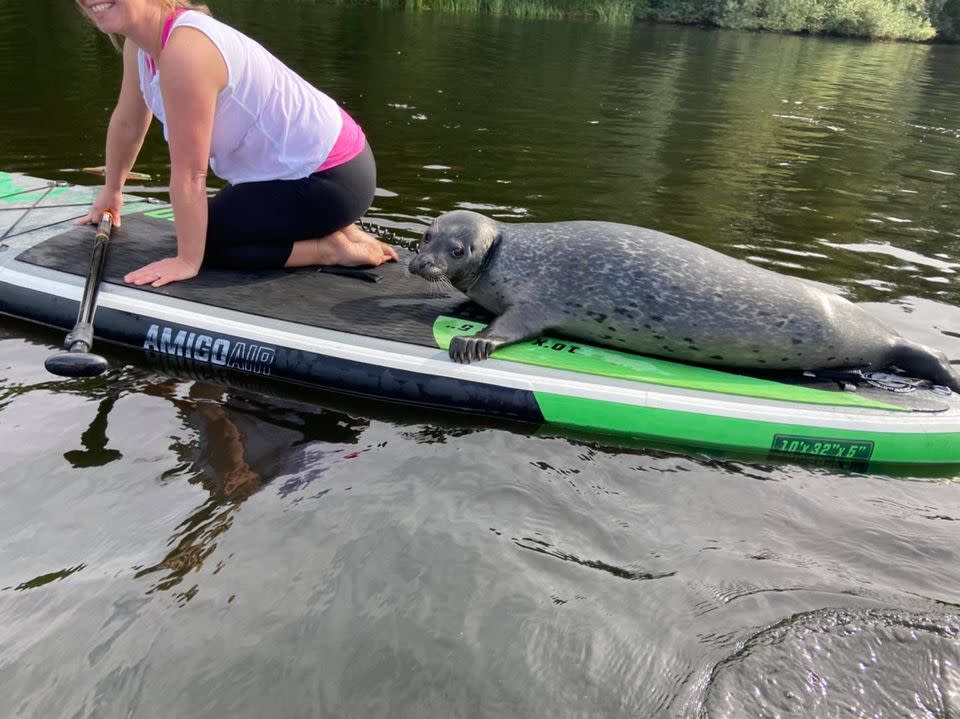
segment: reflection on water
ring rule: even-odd
[[[106,378],[62,382],[43,372],[43,362],[63,335],[2,319],[0,336],[0,715],[25,717],[208,716],[451,717],[948,716],[956,712],[959,491],[955,470],[936,477],[866,475],[731,456],[690,455],[667,447],[613,446],[601,440],[360,400],[150,367],[140,355],[107,348],[113,369]],[[603,219],[654,227],[843,292],[906,336],[960,357],[958,182],[960,175],[960,49],[660,27],[611,28],[592,24],[391,12],[298,1],[219,0],[213,10],[249,31],[332,94],[362,121],[377,155],[380,187],[369,217],[412,241],[439,212],[462,206],[512,221]],[[102,164],[103,134],[120,69],[114,51],[58,0],[0,5],[0,168],[84,183],[97,180],[67,169]],[[168,172],[166,149],[154,128],[137,165],[161,195]]]
[[[109,415],[118,398],[115,394],[110,394],[100,401],[94,418],[87,429],[81,434],[80,439],[83,449],[73,449],[64,453],[64,458],[75,468],[103,467],[115,461],[122,459],[122,454],[117,450],[107,448],[108,439],[106,432]]]
[[[290,455],[306,444],[314,445],[309,462],[289,469],[290,474],[278,489],[281,496],[302,491],[328,469],[332,457],[352,458],[356,453],[344,452],[343,446],[354,446],[367,422],[309,405],[282,404],[275,397],[266,403],[251,396],[237,395],[219,386],[200,381],[188,382],[170,379],[146,384],[141,390],[143,395],[163,398],[173,405],[183,426],[194,431],[188,442],[178,441],[171,448],[179,459],[178,465],[166,473],[165,478],[186,476],[188,483],[201,485],[209,497],[178,525],[168,542],[170,549],[158,563],[135,567],[137,578],[159,573],[149,591],[168,590],[178,585],[188,574],[198,571],[216,548],[218,538],[231,527],[234,514],[245,500],[277,476],[279,466],[290,464]],[[198,587],[194,585],[176,596],[183,603],[196,595]],[[319,441],[331,445],[328,449],[317,448]],[[311,498],[317,499],[330,490],[322,490]],[[91,428],[102,420],[99,412]]]

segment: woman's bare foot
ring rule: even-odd
[[[359,244],[376,245],[380,247],[387,261],[398,261],[398,255],[394,247],[379,241],[355,224],[351,224],[341,230],[347,237],[351,241]]]
[[[319,266],[377,266],[388,261],[397,261],[398,257],[395,249],[378,241],[357,228],[359,235],[346,228],[321,238],[296,242],[286,263],[285,267]]]

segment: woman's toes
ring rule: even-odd
[[[382,258],[377,264],[388,261],[398,261],[398,255],[395,249],[391,246],[378,240],[355,224],[344,228],[343,232],[350,241],[357,244],[378,248],[379,253]]]

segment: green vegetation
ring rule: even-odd
[[[954,41],[960,39],[960,0],[360,0],[386,7],[417,11],[430,10],[467,13],[479,12],[530,17],[591,17],[614,23],[645,21],[693,24],[739,29],[826,34],[883,39],[922,41],[936,39]]]
[[[485,13],[526,17],[554,18],[573,17],[592,17],[611,22],[622,23],[632,22],[637,16],[638,0],[358,0],[365,3],[377,5],[383,8],[397,8],[415,11],[438,11],[462,13]]]
[[[877,38],[893,38],[913,40],[928,40],[936,34],[927,9],[920,3],[904,0],[729,0],[723,2],[690,2],[670,3],[661,1],[662,9],[671,15],[679,12],[678,21],[700,21],[724,27],[795,32],[806,32]],[[697,5],[703,13],[701,20],[690,14],[697,11]],[[654,7],[656,20],[663,17]],[[651,5],[657,4],[657,0],[651,0]]]

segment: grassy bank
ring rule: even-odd
[[[960,36],[960,0],[354,0],[386,7],[420,11],[431,10],[470,13],[487,13],[533,17],[593,17],[604,21],[624,24],[639,21],[706,25],[726,28],[801,33],[805,32],[869,38],[920,41],[938,40],[957,41]]]

